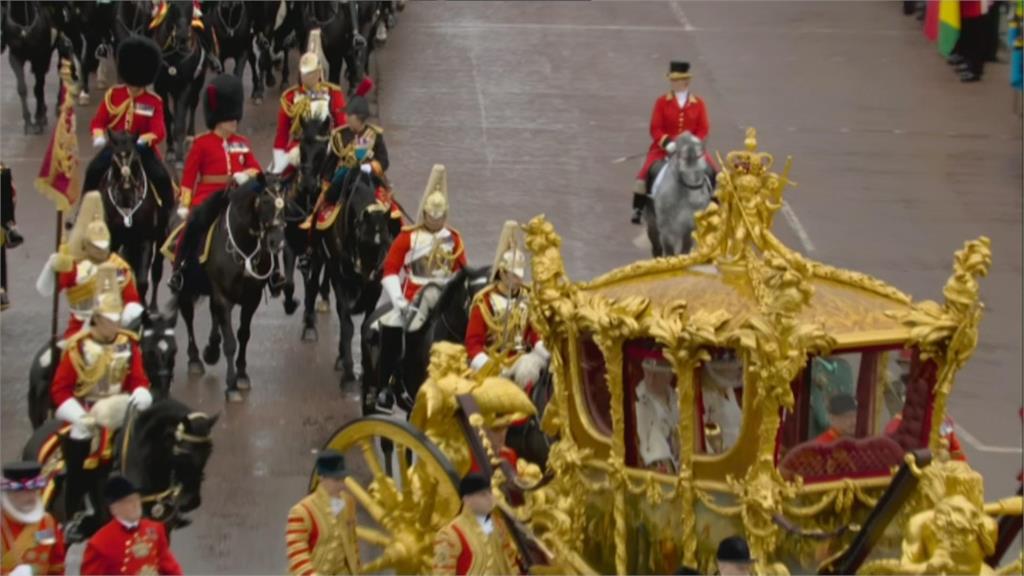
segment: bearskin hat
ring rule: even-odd
[[[217,123],[233,120],[242,120],[244,104],[244,91],[241,79],[231,74],[220,74],[211,80],[206,88],[204,102],[205,121],[208,129],[212,130]]]
[[[117,67],[119,76],[124,83],[131,86],[143,87],[152,84],[156,79],[162,63],[162,57],[160,49],[151,39],[140,36],[130,36],[119,44],[117,55]]]

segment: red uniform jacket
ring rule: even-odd
[[[75,396],[75,387],[79,379],[70,347],[62,356],[51,385],[51,397],[54,406],[58,407],[65,401]],[[137,388],[150,388],[150,383],[144,369],[141,351],[136,341],[130,340],[131,357],[128,371],[121,384],[121,392],[130,393]],[[77,347],[77,353],[81,354],[84,338],[69,344]]]
[[[118,268],[118,279],[122,287],[122,303],[141,303],[130,266],[116,254],[112,254],[107,262],[115,264]],[[69,272],[59,273],[57,283],[58,291],[67,290],[78,284],[78,269],[79,263],[76,262],[74,266]],[[64,336],[66,340],[82,329],[83,321],[79,317],[72,313]]]
[[[136,529],[130,532],[115,518],[102,528],[88,541],[83,557],[81,569],[81,575],[157,574],[166,575],[179,575],[184,574],[170,549],[163,524],[143,518]]]
[[[486,353],[488,345],[493,343],[489,337],[487,324],[481,306],[487,306],[489,313],[493,314],[493,308],[489,293],[494,290],[493,285],[484,289],[484,293],[475,299],[470,313],[465,336],[465,345],[468,357],[472,361],[480,353]],[[528,323],[523,336],[523,343],[533,347],[540,340],[537,334]]]
[[[196,137],[186,159],[181,183],[182,189],[187,189],[191,195],[191,208],[198,206],[213,193],[226,187],[234,173],[252,169],[260,172],[260,166],[253,153],[249,140],[243,136],[235,134],[225,140],[210,130]]]
[[[420,227],[410,227],[403,230],[391,245],[383,266],[382,277],[393,275],[405,274],[404,287],[404,294],[407,300],[411,302],[415,297],[422,285],[415,277],[412,270],[413,258],[412,249],[413,235],[420,232]],[[451,264],[450,272],[455,273],[468,265],[460,234],[453,228],[445,227],[452,239],[452,252],[454,259]]]
[[[288,150],[299,143],[293,137],[291,133],[295,112],[293,108],[297,100],[310,97],[305,88],[300,84],[289,89],[282,95],[279,109],[276,134],[273,146],[274,149]],[[321,82],[317,89],[328,93],[329,109],[335,128],[344,126],[346,122],[345,110],[346,106],[345,99],[340,87],[326,82]]]
[[[65,571],[65,549],[62,532],[52,515],[46,513],[38,524],[24,525],[2,513],[2,546],[3,554],[1,574],[8,575],[17,565],[26,564],[31,566],[35,575],[63,575]]]
[[[515,450],[506,446],[501,448],[499,452],[499,457],[511,465],[513,469],[517,469],[518,456]],[[471,455],[471,465],[470,472],[482,472],[480,464]]]
[[[645,161],[636,179],[645,180],[651,165],[667,156],[664,147],[684,132],[688,131],[701,140],[705,140],[709,132],[709,125],[705,105],[700,98],[690,93],[684,106],[680,108],[675,93],[671,92],[656,99],[652,112],[650,124],[650,133],[652,142]]]
[[[151,144],[156,152],[156,146],[166,138],[162,98],[147,89],[134,98],[129,94],[127,85],[117,85],[108,90],[89,127],[95,136],[108,130],[129,132],[137,135],[152,134],[156,137]]]
[[[959,442],[954,430],[952,421],[947,418],[939,432],[946,432],[943,436],[948,441],[948,450],[951,460],[966,461],[966,457]],[[902,420],[902,412],[887,423],[884,432],[887,435],[891,436],[895,434],[899,427]]]

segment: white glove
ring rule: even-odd
[[[149,146],[149,141],[140,137],[139,137],[136,142],[137,145],[140,145]]]
[[[251,179],[250,175],[245,172],[237,172],[232,175],[232,177],[235,183],[239,186],[243,185]]]
[[[369,164],[360,164],[360,169],[363,173],[370,174],[372,173],[372,166]]]
[[[152,395],[147,388],[139,387],[134,390],[131,394],[130,403],[139,411],[145,411],[150,407],[153,401]]]
[[[512,370],[512,378],[522,389],[528,385],[536,383],[542,371],[548,365],[548,359],[535,347],[531,352],[521,355],[514,364]]]
[[[40,273],[37,279],[36,284],[37,291],[43,296],[52,296],[56,287],[56,275],[54,271],[55,262],[59,254],[52,253]]]
[[[87,413],[77,399],[73,398],[69,398],[60,405],[55,412],[55,417],[71,424],[71,438],[77,440],[84,440],[92,437],[92,430],[90,424],[90,418],[87,418]]]
[[[10,576],[33,576],[34,572],[32,566],[27,564],[18,564],[10,573],[9,571]]]
[[[287,165],[293,166],[298,166],[301,160],[300,153],[300,146],[296,146],[288,151],[286,155],[286,159]]]
[[[92,141],[94,148],[98,148],[102,147],[106,145],[107,141],[105,137],[101,135],[102,136],[95,136]]]
[[[671,154],[675,152],[677,148],[675,141],[671,141],[666,144],[665,149],[667,153]]]
[[[381,281],[381,285],[391,301],[393,307],[402,314],[410,306],[402,291],[399,279],[397,275],[390,275],[384,277]]]
[[[275,174],[279,174],[284,171],[284,170],[287,165],[287,153],[284,149],[275,149],[273,151],[273,158],[270,170],[271,173]]]
[[[470,367],[472,371],[476,372],[485,366],[490,359],[488,355],[484,352],[478,352],[473,358],[470,363]]]
[[[144,307],[140,304],[136,302],[129,302],[124,305],[121,320],[122,327],[126,328],[131,327],[134,322],[144,313]]]
[[[130,398],[128,394],[115,394],[101,399],[95,402],[91,408],[89,414],[95,421],[98,426],[110,430],[120,429],[123,425],[125,420],[127,410],[130,403]]]
[[[179,206],[176,211],[178,216],[181,220],[185,220],[188,216],[189,212],[189,208],[184,206]]]

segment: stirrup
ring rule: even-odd
[[[168,280],[167,285],[170,290],[175,293],[178,293],[182,290],[184,281],[183,272],[179,267],[173,271],[171,276]]]
[[[315,215],[311,215],[306,218],[303,222],[298,225],[301,230],[310,230],[312,226],[312,222]]]
[[[386,415],[393,415],[394,411],[395,401],[394,396],[389,389],[386,388],[380,391],[377,396],[375,402],[375,409],[378,413]]]

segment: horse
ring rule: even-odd
[[[190,137],[194,134],[195,114],[206,73],[206,52],[192,27],[192,3],[184,0],[175,0],[167,3],[167,13],[163,21],[153,31],[153,40],[161,47],[163,59],[160,72],[154,84],[155,92],[163,99],[167,134],[167,158],[178,164],[183,164],[186,132]]]
[[[109,520],[109,514],[99,495],[106,480],[112,473],[118,472],[129,478],[140,490],[145,515],[164,524],[168,531],[191,524],[186,515],[202,506],[201,489],[205,468],[213,449],[212,433],[219,415],[212,416],[194,411],[179,401],[169,398],[157,401],[146,411],[139,413],[130,410],[123,428],[113,433],[114,456],[112,461],[86,473],[84,477],[88,479],[86,510],[76,512],[71,519],[65,515],[66,473],[59,473],[49,481],[53,483],[44,502],[47,508],[63,526],[69,544],[86,540]],[[64,470],[61,436],[65,423],[58,420],[49,420],[36,430],[23,448],[23,459],[41,462],[45,470]]]
[[[338,3],[334,2],[306,2],[301,5],[302,26],[299,33],[300,46],[305,48],[310,30],[320,28],[323,53],[327,59],[327,78],[330,83],[339,84],[343,65],[351,94],[364,76],[370,48],[365,34],[375,33],[375,19],[373,27],[362,22],[374,13],[357,2]]]
[[[9,47],[8,59],[16,78],[17,92],[21,103],[24,126],[24,134],[42,134],[47,126],[47,109],[44,90],[45,78],[51,64],[52,53],[55,47],[55,32],[50,7],[40,3],[23,1],[19,2],[6,2],[2,5],[3,13],[0,17],[0,34],[3,38],[0,51]],[[25,77],[24,66],[26,62],[30,62],[32,72],[35,78],[34,95],[36,103],[34,120],[28,106],[28,90]]]
[[[117,46],[126,38],[130,36],[146,36],[151,18],[151,3],[147,0],[124,0],[116,3],[116,14],[112,26],[115,54]]]
[[[246,354],[252,318],[259,306],[264,287],[275,269],[277,256],[284,242],[284,213],[285,203],[279,179],[274,175],[254,179],[241,186],[232,186],[211,196],[203,203],[214,202],[211,206],[220,217],[213,225],[209,242],[209,255],[198,271],[185,269],[186,281],[176,303],[185,319],[188,335],[189,375],[200,375],[204,372],[197,347],[193,323],[195,302],[200,295],[209,295],[212,320],[210,336],[202,358],[209,365],[217,364],[220,356],[219,345],[223,339],[223,351],[227,365],[225,398],[231,402],[242,402],[241,390],[248,390],[252,385],[246,369]],[[232,329],[232,311],[237,304],[241,307],[237,338]]]
[[[284,253],[284,268],[285,280],[283,304],[286,314],[291,315],[298,308],[298,302],[294,298],[294,274],[297,258],[308,258],[310,232],[299,228],[299,224],[310,216],[319,193],[325,165],[327,161],[332,128],[332,120],[329,114],[318,118],[305,113],[300,119],[301,132],[299,140],[300,162],[289,190],[286,215],[286,247]],[[315,293],[318,276],[311,276],[312,261],[302,267],[306,294]],[[315,321],[306,317],[302,336],[303,340],[316,338]]]
[[[261,86],[272,87],[277,83],[273,73],[274,63],[273,49],[278,28],[276,25],[278,13],[282,8],[282,2],[278,0],[269,2],[259,1],[252,1],[246,2],[247,12],[252,21],[253,41],[253,59],[252,64],[258,68]],[[254,81],[256,77],[254,73]]]
[[[312,240],[314,246],[320,254],[316,261],[323,264],[337,301],[337,313],[341,328],[335,369],[342,372],[341,385],[355,381],[351,344],[354,333],[352,315],[364,314],[361,333],[367,332],[369,319],[381,293],[381,271],[393,239],[390,224],[391,218],[388,207],[377,201],[375,185],[371,176],[359,170],[349,170],[342,185],[341,212],[330,227],[322,231],[315,231]],[[315,324],[314,311],[318,290],[306,289],[305,315]],[[318,270],[313,268],[311,278],[318,278]]]
[[[136,137],[129,132],[107,132],[112,152],[111,166],[100,185],[106,220],[111,232],[111,250],[120,253],[131,266],[136,279],[140,297],[145,301],[151,278],[153,291],[150,295],[150,309],[157,309],[157,293],[163,270],[163,256],[158,247],[165,238],[173,207],[168,205],[161,205],[160,197],[147,177],[136,149]]]
[[[115,8],[113,3],[84,2],[71,0],[64,10],[65,14],[61,31],[72,41],[75,55],[80,65],[78,103],[85,106],[90,102],[89,87],[89,75],[97,71],[99,66],[99,60],[113,44],[113,27],[115,19]]]
[[[362,368],[361,398],[363,415],[370,415],[377,412],[376,405],[378,394],[390,390],[396,397],[398,406],[407,412],[411,411],[413,400],[426,377],[430,348],[434,342],[444,341],[463,343],[473,297],[489,282],[490,266],[479,268],[463,268],[443,285],[429,284],[421,288],[413,305],[419,312],[408,323],[409,328],[402,330],[404,338],[398,338],[397,350],[391,349],[392,342],[384,343],[384,327],[379,325],[379,319],[391,309],[390,303],[379,308],[363,323],[364,330],[361,336]]]
[[[234,59],[233,74],[241,79],[248,64],[251,69],[253,89],[251,98],[254,104],[258,105],[262,103],[264,88],[260,70],[254,54],[254,18],[249,14],[253,3],[237,0],[220,0],[205,8],[204,19],[211,25],[218,40],[218,49],[222,64],[229,59]]]
[[[706,208],[710,202],[714,193],[713,174],[706,161],[703,142],[689,132],[684,132],[675,141],[676,149],[663,163],[655,164],[650,172],[649,179],[654,175],[654,181],[649,187],[653,197],[645,208],[645,219],[654,257],[668,256],[689,253],[693,246],[692,234],[695,228],[695,215]]]
[[[175,335],[176,315],[166,316],[156,313],[144,312],[140,321],[141,332],[139,342],[145,371],[150,381],[151,391],[155,398],[166,398],[169,394],[173,376],[177,346]],[[34,429],[38,429],[50,416],[54,408],[50,398],[50,389],[55,368],[51,356],[53,348],[50,343],[46,343],[36,353],[30,366],[28,403],[29,419]]]

